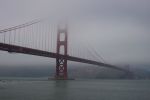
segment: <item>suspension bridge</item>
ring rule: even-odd
[[[52,25],[47,22],[47,23],[44,22],[40,20],[35,20],[30,22],[12,27],[0,30],[0,50],[4,51],[8,51],[10,53],[19,53],[33,55],[47,57],[56,59],[56,70],[55,79],[64,79],[64,80],[68,79],[67,65],[67,61],[71,61],[84,63],[89,64],[106,67],[111,68],[125,72],[127,72],[128,71],[124,69],[107,63],[103,61],[100,61],[99,58],[101,57],[94,49],[90,50],[86,47],[84,45],[82,49],[80,45],[82,43],[78,43],[78,39],[73,37],[72,38],[70,33],[68,36],[68,28],[66,24],[64,28],[58,25]],[[75,43],[70,40],[76,40],[76,42]],[[76,46],[70,46],[74,44],[76,44]],[[99,60],[95,60],[95,58],[97,59]]]

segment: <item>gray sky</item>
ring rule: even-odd
[[[150,0],[0,0],[0,13],[1,11],[0,20],[0,29],[20,24],[36,19],[46,17],[48,16],[51,21],[65,18],[69,19],[69,29],[70,35],[76,34],[78,39],[82,40],[83,42],[87,42],[99,52],[104,58],[108,62],[114,64],[120,63],[127,64],[145,64],[150,65],[150,19]],[[12,66],[10,65],[35,64],[48,65],[52,61],[56,61],[53,59],[23,55],[11,55],[4,52],[0,52],[0,65],[7,65]]]

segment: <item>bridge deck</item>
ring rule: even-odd
[[[67,55],[67,56],[54,53],[40,50],[38,50],[30,48],[23,47],[19,46],[13,45],[2,43],[0,43],[0,50],[5,51],[7,51],[11,53],[20,53],[33,55],[46,57],[55,58],[60,57],[65,58],[70,61],[72,61],[84,63],[95,65],[107,67],[115,69],[122,71],[125,71],[126,73],[127,70],[120,68],[116,66],[100,62],[90,60],[76,57],[71,56]]]

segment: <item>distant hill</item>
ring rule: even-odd
[[[74,66],[68,67],[68,71],[69,77],[74,78],[89,78],[106,79],[122,79],[127,77],[126,73],[112,69],[108,68],[101,67],[97,67],[89,65],[90,66]],[[2,67],[1,65],[0,70],[0,77],[46,77],[44,76],[49,77],[49,76],[53,77],[55,74],[55,67],[47,66],[29,66],[13,67]],[[134,76],[134,78],[139,79],[150,79],[150,71],[148,71],[145,69],[135,68],[137,69],[132,69]]]

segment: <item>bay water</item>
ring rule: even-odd
[[[69,80],[63,81],[65,80],[47,80],[47,78],[0,78],[0,100],[150,100],[150,80],[111,80],[91,79],[83,79]]]

